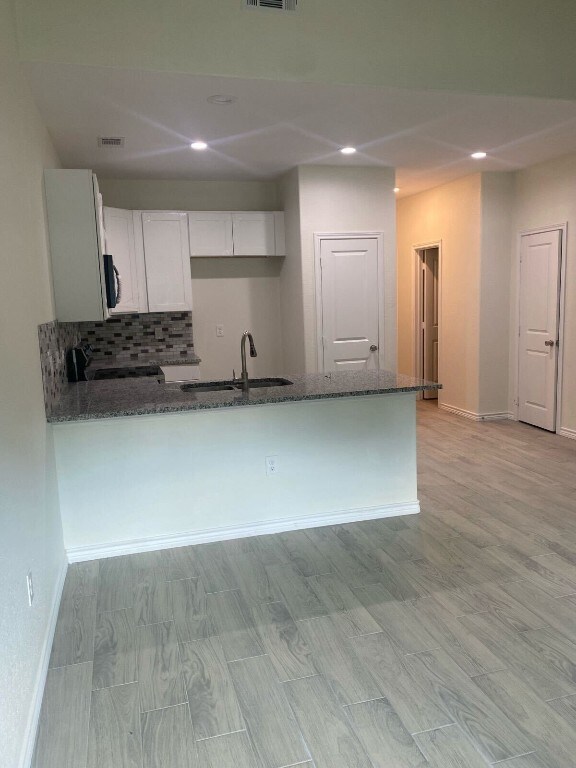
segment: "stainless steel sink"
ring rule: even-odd
[[[199,383],[192,383],[181,385],[181,390],[187,392],[198,393],[207,392],[230,391],[235,391],[235,386],[227,382],[201,382]]]
[[[273,387],[284,386],[293,384],[293,382],[281,377],[273,377],[269,378],[249,379],[249,383],[250,387],[258,388]],[[242,387],[241,382],[237,387]]]
[[[229,391],[236,391],[242,388],[242,382],[230,381],[216,381],[214,382],[201,382],[184,384],[180,387],[181,391],[195,393]],[[249,379],[249,386],[252,388],[263,388],[285,386],[294,383],[284,378],[278,377],[271,377],[269,378],[263,378]]]

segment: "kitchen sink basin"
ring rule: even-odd
[[[249,383],[250,387],[259,388],[273,387],[284,386],[293,384],[293,382],[288,380],[284,378],[276,377],[269,378],[249,379]],[[241,388],[242,384],[236,384],[237,388]]]
[[[181,390],[185,392],[198,393],[207,392],[236,391],[242,389],[242,383],[237,381],[216,381],[214,382],[198,382],[181,385]],[[263,388],[285,386],[294,383],[284,378],[274,377],[270,378],[265,378],[249,379],[249,384],[251,388]]]
[[[230,383],[224,382],[201,382],[197,383],[191,383],[182,385],[181,390],[185,392],[199,393],[206,392],[231,391],[236,390],[235,386]]]

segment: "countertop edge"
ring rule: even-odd
[[[189,403],[178,403],[153,406],[145,405],[98,412],[79,413],[62,415],[55,414],[46,418],[49,424],[65,424],[137,416],[157,415],[181,413],[188,413],[198,411],[243,408],[251,406],[261,406],[357,397],[413,393],[443,389],[441,384],[423,384],[404,387],[392,387],[380,389],[346,390],[339,392],[262,396],[252,399],[245,399],[239,398],[232,401],[223,401],[219,402],[194,400]]]

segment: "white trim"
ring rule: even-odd
[[[378,344],[378,363],[380,369],[386,369],[385,354],[385,278],[386,274],[384,248],[384,233],[380,231],[360,231],[358,232],[334,233],[314,233],[314,248],[316,323],[316,344],[317,370],[320,374],[324,371],[323,338],[322,305],[322,292],[320,258],[322,241],[327,240],[360,239],[377,239],[377,262],[379,291],[378,296],[378,331],[379,335]]]
[[[439,279],[438,292],[438,381],[441,382],[442,344],[442,297],[443,275],[443,260],[442,253],[443,243],[442,238],[428,243],[413,245],[413,274],[412,315],[413,329],[412,336],[414,344],[414,352],[413,369],[415,378],[424,379],[421,363],[421,335],[419,331],[421,294],[420,284],[421,251],[431,248],[438,248],[438,272]],[[419,392],[417,399],[423,399],[423,393]],[[441,397],[441,390],[438,390],[438,401]]]
[[[515,379],[512,418],[519,421],[519,377],[520,351],[518,339],[518,333],[520,326],[521,259],[522,247],[522,238],[529,235],[555,231],[561,231],[560,264],[559,309],[558,336],[559,346],[557,364],[556,413],[555,412],[556,433],[560,435],[560,427],[562,416],[563,389],[564,347],[565,306],[567,260],[568,222],[561,224],[519,230],[517,238],[517,252],[516,261],[517,277],[515,295],[515,312],[514,316],[515,324],[512,335],[513,346],[512,365],[512,371]]]
[[[62,595],[68,566],[68,562],[64,562],[59,572],[50,612],[47,631],[44,640],[34,688],[33,696],[28,718],[19,764],[20,768],[29,768],[32,762],[42,703],[51,652]]]
[[[484,421],[507,420],[512,419],[513,415],[509,412],[496,412],[478,413],[459,408],[443,403],[439,403],[439,407],[444,410],[462,417],[475,421]]]
[[[567,438],[576,440],[576,430],[563,427],[565,428],[559,428],[557,434],[559,435]]]
[[[73,547],[66,551],[70,563],[128,554],[132,554],[170,548],[277,533],[281,532],[370,520],[405,515],[419,514],[420,510],[419,501],[413,501],[359,509],[338,511],[331,513],[303,517],[285,518],[236,526],[207,529],[179,534],[175,534],[79,547]]]

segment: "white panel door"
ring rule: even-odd
[[[233,239],[232,214],[225,212],[190,212],[188,215],[190,251],[190,256],[233,256]]]
[[[323,345],[323,371],[379,369],[379,296],[378,273],[378,240],[374,238],[322,239],[320,249],[322,341]]]
[[[233,225],[234,256],[276,256],[274,213],[259,212],[257,213],[236,213],[232,215]]]
[[[186,212],[143,212],[142,217],[143,247],[145,259],[149,312],[188,311],[192,309],[192,296],[187,218]]]
[[[106,252],[112,255],[114,263],[120,274],[121,293],[120,299],[115,308],[109,310],[111,314],[147,312],[148,308],[145,279],[145,271],[143,254],[136,251],[135,245],[133,212],[116,208],[104,207],[104,221]]]
[[[519,379],[519,420],[554,432],[556,424],[557,361],[558,351],[560,266],[561,248],[561,231],[554,231],[522,236],[520,279]]]

